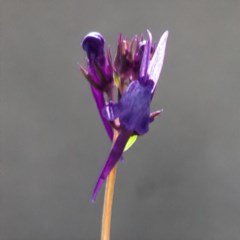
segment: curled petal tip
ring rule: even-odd
[[[90,61],[94,59],[99,56],[103,55],[105,41],[103,36],[100,33],[96,32],[90,32],[84,37],[81,43],[83,49],[87,54]]]
[[[104,44],[105,42],[103,35],[98,32],[91,32],[89,33],[85,36],[81,42],[82,46],[90,40],[95,40],[100,42],[98,43]]]

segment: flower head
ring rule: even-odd
[[[152,45],[152,36],[149,30],[148,33],[148,41],[142,40],[140,42],[136,36],[129,43],[120,36],[118,42],[118,49],[114,64],[114,74],[118,81],[117,85],[119,96],[119,101],[115,102],[111,99],[102,108],[101,113],[102,111],[101,117],[108,121],[112,127],[118,130],[119,134],[111,149],[110,153],[104,166],[101,172],[93,192],[92,199],[94,201],[99,190],[110,172],[120,158],[124,150],[124,148],[129,138],[134,135],[142,135],[148,132],[150,123],[160,114],[161,110],[151,113],[150,112],[150,105],[162,68],[168,34],[167,31],[163,34],[156,48]],[[94,61],[97,59],[104,59],[104,55],[102,50],[104,43],[99,39],[103,39],[100,34],[95,35],[96,40],[92,47],[93,40],[89,45],[83,44],[83,48],[88,50],[93,49],[88,54],[88,58]],[[135,51],[133,49],[134,42],[136,44]],[[128,86],[124,88],[126,81],[128,82]]]

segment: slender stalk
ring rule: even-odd
[[[110,240],[110,235],[111,221],[112,209],[114,190],[115,182],[117,169],[117,165],[115,165],[115,166],[112,170],[107,178],[106,182],[104,200],[103,206],[102,223],[101,236],[101,240]],[[114,129],[113,144],[116,140],[118,135],[118,131]]]

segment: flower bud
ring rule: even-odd
[[[88,60],[87,65],[88,63],[88,69],[86,70],[81,67],[81,70],[91,85],[93,87],[98,90],[102,92],[106,92],[111,99],[112,93],[113,71],[111,64],[108,59],[109,59],[104,50],[105,41],[103,36],[100,33],[96,32],[89,32],[84,38],[82,42],[82,47],[85,52],[86,52]]]
[[[100,33],[96,32],[91,32],[85,36],[82,42],[82,46],[83,50],[87,53],[87,56],[90,62],[94,61],[95,59],[99,58],[102,60],[104,60],[104,46],[105,42],[103,37]]]

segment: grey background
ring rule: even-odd
[[[128,1],[92,0],[1,0],[0,13],[0,78],[0,143],[1,147],[0,160],[0,240],[84,240],[99,239],[103,191],[101,191],[95,204],[89,203],[92,189],[110,148],[110,144],[98,116],[88,84],[78,71],[77,62],[84,64],[84,54],[79,45],[80,39],[88,32],[94,30],[102,32],[115,53],[117,35],[121,32],[130,37],[150,29],[156,42],[166,28],[170,33],[163,73],[152,106],[153,111],[162,107],[166,110],[161,118],[152,124],[150,133],[140,139],[131,150],[125,154],[126,163],[119,165],[112,223],[112,239],[117,240],[161,239],[172,240],[240,240],[240,234],[240,93],[240,0],[170,0],[154,1],[132,0]]]

